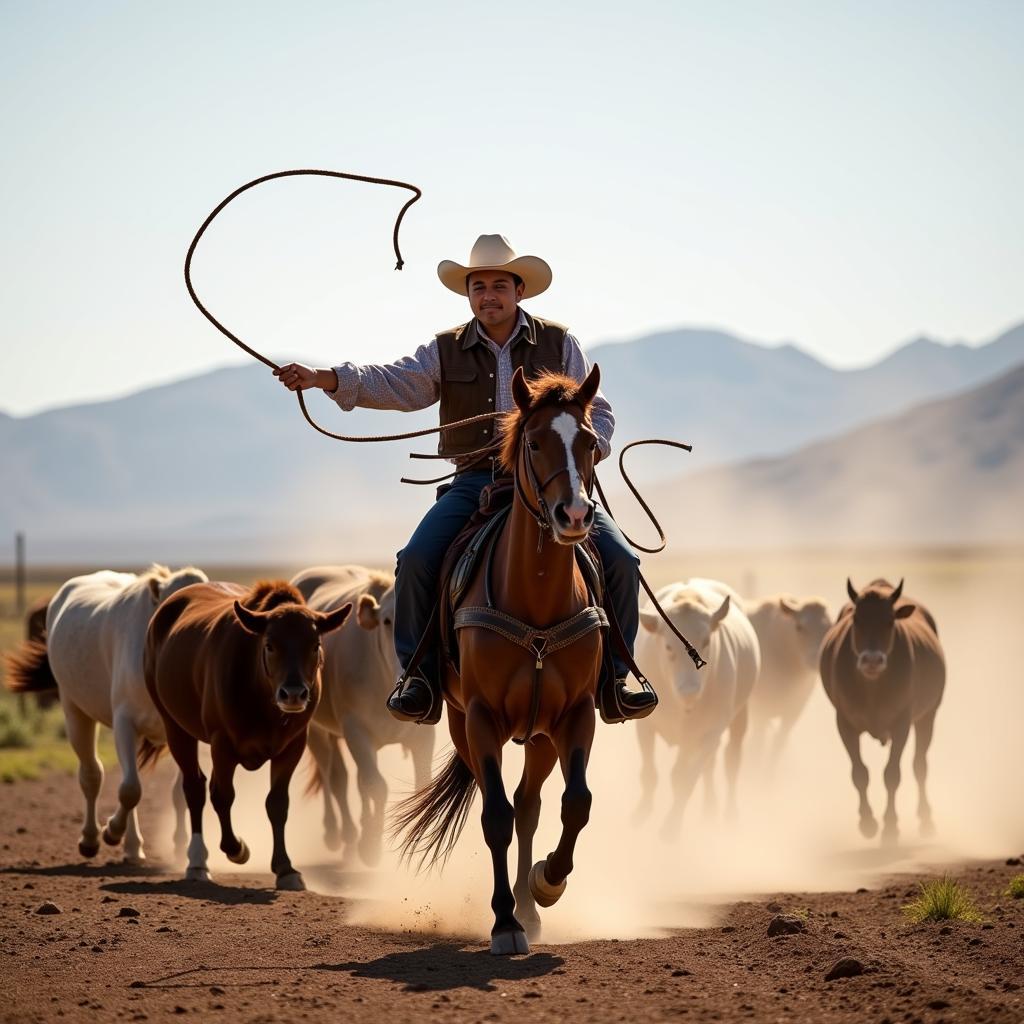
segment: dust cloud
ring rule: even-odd
[[[911,740],[903,756],[903,778],[898,797],[901,841],[893,850],[860,836],[849,762],[836,731],[833,712],[819,683],[772,776],[759,757],[753,728],[748,732],[738,792],[739,816],[731,823],[711,807],[702,781],[691,796],[680,837],[670,844],[658,836],[669,798],[672,751],[658,745],[658,790],[653,813],[645,822],[633,823],[639,792],[639,758],[634,727],[598,725],[588,778],[595,799],[590,823],[577,842],[576,867],[562,901],[542,913],[545,942],[658,935],[670,929],[713,924],[722,905],[754,894],[793,893],[782,902],[798,910],[800,892],[857,887],[891,874],[965,858],[1018,855],[1024,847],[1024,816],[1018,796],[1020,728],[1024,718],[1024,685],[1017,646],[1024,599],[1024,552],[947,548],[930,551],[696,553],[685,560],[654,562],[651,574],[654,585],[692,576],[718,577],[751,598],[779,591],[824,597],[835,612],[843,601],[847,574],[859,586],[878,576],[906,579],[905,593],[926,603],[937,618],[949,672],[929,760],[929,792],[938,833],[932,841],[918,837]],[[461,842],[443,871],[417,874],[386,849],[381,865],[369,870],[353,851],[332,854],[322,845],[321,798],[304,796],[305,762],[293,780],[288,839],[292,859],[312,889],[345,896],[347,921],[395,931],[438,932],[482,940],[490,930],[491,861],[480,830],[478,796]],[[247,870],[269,871],[270,831],[263,807],[268,775],[238,771],[235,825],[253,851]],[[558,839],[561,780],[556,772],[545,788],[534,859],[547,855]],[[869,794],[876,817],[884,810],[883,767],[889,750],[865,736],[861,746],[872,778]],[[409,794],[412,766],[393,747],[380,756],[393,799]],[[208,807],[206,833],[214,876],[238,871],[216,850],[220,830]],[[503,770],[509,795],[517,784],[523,753],[509,745]],[[725,784],[720,762],[716,774],[718,805],[725,808]],[[439,764],[448,753],[447,735],[442,724],[437,746]],[[354,769],[349,760],[352,807],[360,813]],[[667,700],[657,714],[672,713]]]

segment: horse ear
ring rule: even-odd
[[[346,620],[352,610],[352,604],[350,601],[340,608],[328,613],[319,613],[316,620],[316,628],[321,635],[329,633],[340,627]]]
[[[599,366],[595,363],[581,385],[577,393],[577,399],[586,409],[591,404],[596,395],[600,385],[600,371]]]
[[[264,613],[260,613],[247,608],[236,599],[233,605],[235,616],[244,629],[251,634],[260,635],[265,631],[267,624],[267,617]]]
[[[797,604],[789,598],[785,597],[780,597],[779,601],[779,605],[783,613],[792,616],[797,615],[799,608]]]
[[[656,612],[644,610],[641,610],[640,614],[641,622],[644,628],[650,632],[656,632],[661,622],[661,618]]]
[[[513,400],[520,411],[525,414],[529,410],[532,400],[532,398],[522,367],[518,367],[515,372],[512,379],[511,387]]]
[[[712,629],[715,629],[724,619],[729,613],[731,602],[731,597],[727,595],[718,610],[712,616]]]
[[[858,594],[849,577],[848,577],[846,582],[847,592],[850,601],[856,604],[858,599]]]
[[[916,605],[912,604],[905,604],[895,610],[894,615],[895,619],[902,619],[911,616],[916,610]]]
[[[359,599],[357,611],[357,622],[361,628],[372,631],[380,625],[380,605],[372,594],[362,594]]]
[[[148,588],[153,601],[154,605],[159,604],[161,597],[160,583],[156,578],[151,577],[148,582]]]

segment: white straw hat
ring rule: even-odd
[[[549,288],[552,278],[552,271],[548,264],[538,257],[529,255],[518,256],[504,236],[494,234],[480,236],[474,245],[467,265],[462,265],[450,260],[444,260],[438,266],[438,276],[442,283],[452,291],[465,296],[467,292],[467,276],[475,271],[490,270],[502,270],[518,276],[524,283],[524,300],[537,295]]]

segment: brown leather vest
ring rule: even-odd
[[[440,421],[442,425],[495,410],[497,401],[497,360],[487,344],[478,337],[475,319],[459,327],[436,335],[441,369],[440,405]],[[563,345],[567,330],[565,326],[526,314],[527,325],[505,343],[512,346],[510,353],[513,371],[521,366],[528,380],[544,371],[564,372]],[[495,439],[496,421],[485,421],[440,434],[438,452],[445,457],[454,458],[487,446]]]

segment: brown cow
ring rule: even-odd
[[[169,596],[154,613],[146,636],[145,684],[165,723],[168,745],[181,771],[192,825],[186,879],[208,880],[207,852],[202,835],[202,814],[206,796],[206,781],[197,758],[198,740],[210,744],[213,767],[209,796],[221,822],[221,848],[232,862],[243,864],[250,858],[247,846],[233,831],[230,812],[234,797],[233,776],[238,764],[251,771],[271,760],[271,784],[265,807],[273,829],[272,869],[279,889],[304,890],[301,875],[291,866],[284,840],[289,781],[305,749],[309,723],[320,697],[323,655],[320,637],[341,625],[351,610],[351,603],[326,614],[309,609],[297,589],[284,582],[259,582],[249,591],[230,583],[198,583]]]
[[[915,730],[914,770],[919,792],[918,814],[922,835],[929,836],[935,831],[926,792],[927,752],[932,738],[935,714],[943,696],[946,670],[944,656],[933,617],[919,602],[902,598],[903,579],[895,589],[884,579],[874,580],[859,595],[848,578],[846,587],[852,603],[845,606],[823,641],[820,666],[825,691],[836,709],[838,730],[852,762],[852,779],[860,797],[860,831],[870,839],[878,828],[867,799],[868,772],[860,754],[860,734],[866,732],[883,744],[891,742],[890,755],[883,775],[888,796],[881,841],[892,844],[899,837],[894,797],[900,781],[900,761],[912,724]]]

